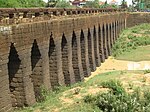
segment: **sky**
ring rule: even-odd
[[[132,0],[126,0],[129,6],[130,5],[132,4]],[[120,2],[123,0],[116,0],[120,5]],[[47,2],[49,0],[43,0],[43,1]],[[108,0],[108,3],[111,1],[113,0]],[[103,1],[107,1],[105,0],[100,0]],[[67,0],[65,1],[70,1],[68,0]]]

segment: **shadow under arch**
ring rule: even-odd
[[[102,34],[103,42],[103,46],[105,59],[109,58],[108,57],[107,48],[107,38],[106,31],[105,24],[103,24],[102,29],[103,36]]]
[[[94,50],[95,60],[96,66],[99,66],[97,52],[97,34],[98,32],[96,30],[96,26],[94,24],[93,32],[93,36],[94,46]]]
[[[88,38],[87,36],[88,44],[88,48],[89,62],[90,65],[91,71],[94,71],[93,63],[92,56],[92,42],[90,29],[88,27],[88,36],[87,34]]]
[[[67,85],[69,85],[71,83],[69,70],[69,66],[67,65],[69,65],[68,56],[68,44],[64,33],[62,36],[61,46],[62,58],[62,68],[64,76],[66,86]]]
[[[9,83],[9,87],[11,96],[12,104],[13,107],[23,107],[25,104],[24,88],[23,81],[23,74],[21,60],[19,58],[19,54],[18,56],[17,51],[13,43],[11,43],[9,55],[8,59],[9,59],[8,63],[8,67]]]
[[[77,44],[77,40],[75,32],[73,30],[72,37],[72,62],[73,66],[72,64],[73,68],[75,77],[75,80],[76,82],[81,81],[80,73],[78,63],[78,55]]]
[[[54,87],[59,86],[59,81],[58,83],[59,79],[57,71],[57,59],[56,46],[54,40],[51,33],[51,35],[50,35],[49,50],[48,54],[49,56],[49,64],[50,76],[50,80],[52,88],[56,88]]]
[[[88,69],[86,65],[86,55],[85,57],[86,53],[85,42],[85,40],[86,36],[85,38],[84,33],[82,29],[81,28],[80,37],[81,53],[81,58],[83,71],[85,77],[87,77],[89,75],[87,69]]]
[[[35,96],[37,101],[41,101],[43,99],[41,93],[41,87],[43,83],[42,68],[42,59],[38,44],[36,40],[35,39],[32,45],[31,54],[31,63],[32,71],[31,78],[33,83]]]
[[[104,42],[103,44],[102,30],[102,28],[99,24],[98,29],[98,33],[99,39],[98,37],[99,45],[99,49],[100,61],[103,63],[105,59],[104,58],[104,51],[103,46]]]

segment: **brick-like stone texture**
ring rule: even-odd
[[[14,24],[10,25],[0,26],[0,92],[0,112],[11,112],[13,109],[13,107],[21,107],[31,105],[38,101],[43,99],[40,92],[43,87],[49,90],[54,88],[60,85],[69,85],[75,83],[79,81],[83,81],[85,77],[89,76],[96,68],[96,66],[100,66],[101,62],[105,61],[111,53],[112,46],[115,42],[118,37],[121,30],[127,27],[133,26],[145,22],[150,22],[150,13],[140,13],[130,14],[118,12],[118,13],[113,12],[113,13],[97,15],[83,16],[73,16],[65,17],[57,19],[51,19],[47,18],[43,22],[43,17],[41,18],[39,13],[35,14],[34,22],[30,23]],[[65,12],[69,14],[81,13],[81,11],[75,11],[69,12]],[[12,18],[12,23],[14,23],[13,15],[9,15],[10,18],[9,23],[10,23]],[[53,15],[59,15],[58,12]]]
[[[65,36],[63,33],[61,45],[62,59],[62,68],[64,76],[64,80],[66,85],[70,85],[71,83],[71,79],[69,69],[69,64],[68,53],[69,49],[68,51],[68,44]]]
[[[102,63],[105,61],[104,48],[104,39],[103,41],[104,37],[103,39],[103,33],[102,26],[99,26],[99,32],[98,30],[99,34],[99,51],[100,59]]]
[[[126,22],[126,26],[129,27],[130,27],[141,24],[142,23],[150,23],[150,13],[149,12],[145,12],[141,13],[137,12],[138,13],[133,13],[129,14],[131,13],[127,14]]]

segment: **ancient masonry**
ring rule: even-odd
[[[93,71],[105,61],[111,53],[111,49],[119,34],[124,28],[133,26],[141,23],[150,22],[150,13],[134,13],[130,14],[125,12],[121,10],[109,9],[51,9],[41,8],[39,9],[0,9],[0,92],[0,112],[9,112],[13,110],[13,108],[26,106],[34,104],[37,101],[42,100],[41,92],[40,92],[43,87],[49,90],[53,89],[56,86],[65,85],[69,85],[84,80],[84,77],[88,77],[91,73]]]

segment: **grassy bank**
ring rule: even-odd
[[[123,31],[118,39],[114,45],[113,48],[112,53],[113,51],[113,56],[117,59],[127,60],[136,61],[150,60],[149,53],[150,55],[149,47],[150,49],[150,46],[147,45],[150,45],[150,24],[141,24],[141,25],[130,28],[127,29]]]
[[[20,110],[16,110],[16,112],[101,112],[99,111],[101,110],[97,104],[91,102],[95,102],[94,99],[98,97],[102,97],[101,94],[105,96],[110,95],[110,92],[111,88],[116,89],[117,86],[118,91],[126,93],[127,92],[123,90],[133,91],[131,90],[136,90],[136,88],[142,88],[139,90],[144,91],[146,90],[150,87],[148,86],[147,85],[148,81],[145,78],[145,74],[150,72],[144,71],[112,71],[114,72],[102,73],[104,74],[97,75],[94,77],[85,82],[80,83],[73,85],[70,87],[60,87],[55,90],[56,91],[50,92],[45,94],[46,98],[43,102],[35,104],[34,106],[25,108]],[[117,81],[115,80],[119,80],[121,84],[121,87],[114,84],[114,85],[112,84],[117,82],[110,82],[113,81]],[[114,96],[111,92],[111,97],[115,97],[117,98],[119,96]],[[139,85],[135,85],[138,81]],[[112,85],[114,86],[112,87],[108,87]],[[128,98],[131,96],[125,96]],[[92,100],[90,103],[89,100]],[[123,86],[122,88],[122,84],[123,82]]]

